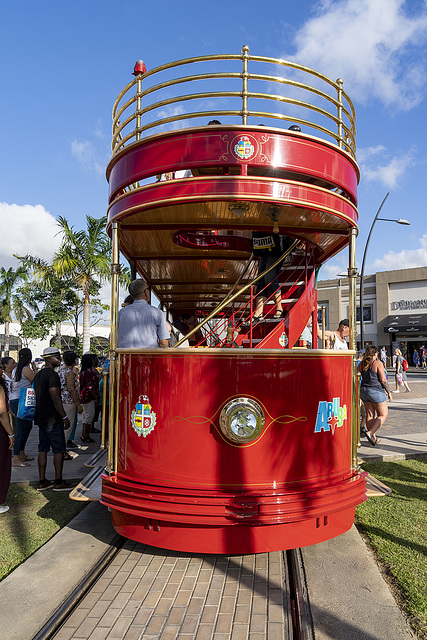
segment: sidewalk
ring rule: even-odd
[[[388,461],[427,456],[427,372],[410,371],[408,377],[408,382],[411,392],[402,392],[393,395],[393,400],[389,404],[389,413],[384,425],[378,432],[381,442],[374,447],[367,441],[366,437],[361,436],[361,446],[358,450],[358,457],[363,460],[370,461]],[[390,388],[393,392],[395,388],[394,375],[389,375]]]

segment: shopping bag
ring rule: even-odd
[[[28,387],[20,390],[20,394],[18,406],[17,417],[23,420],[34,420],[36,407],[36,400],[35,391],[33,387]]]
[[[399,386],[403,386],[403,375],[401,373],[397,373],[399,374],[396,374],[396,380]]]

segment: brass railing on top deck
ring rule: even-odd
[[[188,58],[162,65],[146,72],[143,61],[136,62],[134,71],[135,79],[126,86],[117,98],[113,108],[113,128],[112,147],[113,155],[129,144],[140,139],[143,133],[156,128],[164,130],[166,125],[174,123],[171,128],[176,129],[179,122],[184,128],[187,120],[200,118],[205,125],[207,118],[238,117],[243,125],[248,125],[248,118],[257,118],[252,124],[259,124],[259,119],[266,118],[295,123],[301,126],[304,132],[309,128],[323,134],[340,148],[355,156],[355,109],[350,99],[343,89],[343,80],[339,78],[335,83],[326,76],[309,68],[290,61],[261,56],[249,56],[249,47],[243,46],[241,55],[217,55]],[[148,86],[148,79],[155,76],[156,81],[162,73],[187,64],[205,63],[218,65],[223,62],[240,62],[240,71],[215,71],[173,78]],[[289,69],[289,75],[300,73],[318,80],[323,89],[329,89],[334,95],[293,78],[257,73],[253,63],[264,63]],[[186,82],[208,81],[214,90],[168,97],[149,103],[146,97],[157,92],[171,94],[173,88]],[[287,105],[288,113],[251,109],[248,105],[258,99]],[[301,90],[308,100],[269,92],[273,85],[286,86],[296,95]],[[191,100],[200,100],[202,109],[195,111],[185,111],[185,105]],[[258,80],[267,84],[267,92],[250,91],[248,85],[254,85]],[[222,85],[230,86],[230,81],[234,81],[236,91],[216,90],[215,85],[219,79]],[[212,101],[219,102],[228,99],[225,109],[212,109]],[[231,108],[233,99],[239,108]],[[175,113],[166,113],[171,107]],[[137,91],[131,95],[134,86]],[[313,103],[316,98],[319,104]]]

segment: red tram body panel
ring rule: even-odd
[[[354,519],[354,503],[364,499],[364,478],[351,471],[348,443],[351,439],[350,410],[352,399],[352,359],[350,355],[310,351],[301,356],[284,349],[279,356],[266,350],[237,352],[213,349],[190,354],[189,349],[174,352],[120,353],[120,376],[128,382],[122,393],[119,409],[120,434],[117,475],[112,479],[104,479],[103,500],[113,511],[113,523],[118,532],[127,537],[136,537],[156,546],[195,552],[234,553],[256,552],[304,545],[325,540],[348,529]],[[225,436],[220,427],[220,413],[226,404],[243,396],[254,400],[263,408],[265,423],[260,436],[247,445],[235,444]],[[145,412],[138,414],[138,405],[148,407]],[[301,378],[311,382],[301,386]]]
[[[341,84],[300,66],[299,71],[321,78],[336,95],[309,89],[328,102],[335,133],[320,118],[328,116],[326,109],[302,101],[299,106],[318,115],[312,119],[249,109],[248,98],[279,101],[278,96],[248,91],[248,63],[287,65],[286,61],[253,56],[243,47],[241,56],[200,57],[163,65],[147,73],[141,60],[135,67],[135,78],[120,95],[113,110],[113,154],[107,170],[110,187],[108,230],[113,240],[111,361],[108,464],[103,477],[102,502],[111,509],[113,525],[121,535],[149,544],[179,551],[241,554],[295,548],[320,542],[347,531],[354,520],[355,506],[365,499],[365,474],[357,467],[358,391],[354,368],[355,286],[354,244],[357,231],[357,187],[359,173],[355,157],[354,109]],[[148,282],[171,322],[186,311],[197,317],[204,338],[191,348],[117,349],[118,251],[128,259],[134,271]],[[148,95],[197,79],[226,78],[225,73],[195,75],[153,84],[164,71],[191,63],[241,61],[243,74],[229,74],[233,82],[244,82],[241,92],[212,92],[181,96],[184,106],[191,99],[242,99],[241,109],[189,112],[187,118],[199,118],[194,127],[183,121],[185,115],[156,118],[152,111],[181,100],[174,97],[146,106]],[[346,246],[350,246],[350,351],[317,350],[317,304],[316,281],[319,266]],[[274,295],[263,293],[261,277],[252,253],[251,235],[255,230],[293,239],[288,251],[279,257]],[[312,318],[312,349],[301,348],[303,330]],[[242,123],[222,125],[216,121],[206,123],[208,117],[242,118]],[[254,321],[254,311],[261,298],[263,322]],[[259,126],[263,117],[281,121],[278,126]],[[273,76],[256,73],[253,78],[271,83]],[[300,123],[302,127],[283,128],[284,119]],[[295,107],[297,99],[280,97]]]

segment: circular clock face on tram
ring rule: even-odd
[[[225,437],[234,442],[243,444],[251,442],[258,438],[265,424],[265,417],[262,407],[255,401],[249,398],[236,398],[227,403],[223,408],[220,414],[219,421],[221,430]]]

